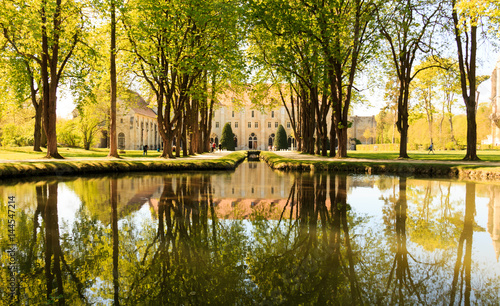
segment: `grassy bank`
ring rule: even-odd
[[[185,159],[181,160],[170,159],[146,160],[135,159],[131,160],[110,159],[94,160],[71,160],[29,161],[21,161],[6,163],[0,163],[0,179],[19,177],[54,175],[73,175],[103,173],[130,172],[135,172],[144,171],[148,172],[169,171],[187,171],[194,170],[198,171],[211,170],[234,170],[238,164],[244,160],[246,156],[246,151],[238,151],[217,159],[201,159],[203,158],[189,160]]]
[[[460,164],[460,161],[436,160],[431,162],[415,160],[407,161],[390,160],[386,161],[363,161],[334,159],[326,161],[320,160],[298,160],[285,158],[270,152],[261,152],[262,159],[273,169],[284,171],[317,171],[347,173],[372,174],[398,174],[434,177],[443,177],[458,178],[476,180],[500,180],[500,168],[484,165],[466,165]]]

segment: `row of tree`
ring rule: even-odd
[[[150,0],[142,1],[92,0],[80,1],[38,0],[34,1],[12,0],[0,4],[1,50],[2,87],[8,97],[16,97],[18,101],[30,100],[35,110],[34,149],[38,151],[46,134],[47,157],[60,158],[57,148],[56,123],[57,92],[61,84],[68,86],[77,98],[80,110],[85,103],[94,103],[99,91],[109,93],[110,156],[117,156],[116,117],[117,91],[133,84],[142,86],[156,105],[159,131],[164,144],[171,144],[174,138],[190,143],[189,154],[208,151],[212,116],[218,92],[226,87],[237,88],[249,70],[254,77],[252,83],[261,82],[275,87],[279,98],[287,110],[299,150],[325,155],[347,157],[347,129],[350,125],[348,118],[352,103],[361,100],[358,76],[377,60],[386,71],[391,71],[396,91],[397,127],[401,137],[400,158],[407,158],[409,115],[410,85],[419,73],[433,67],[448,69],[456,62],[461,93],[467,112],[467,151],[465,159],[477,159],[476,150],[476,61],[478,30],[487,16],[489,21],[497,21],[499,9],[492,0],[481,0],[472,7],[467,1],[447,0],[366,0],[362,1],[314,0],[248,0],[160,1]],[[454,38],[457,53],[451,59],[422,67],[416,65],[431,54],[437,54],[450,35]],[[163,157],[173,157],[171,145],[164,145]],[[263,87],[253,86],[254,92]]]

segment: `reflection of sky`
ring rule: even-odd
[[[78,211],[79,211],[82,204],[80,199],[76,193],[65,184],[58,184],[58,201],[57,205],[58,215],[58,220],[60,227],[61,234],[66,233],[70,234],[73,228],[73,224]],[[66,226],[61,226],[64,224]]]

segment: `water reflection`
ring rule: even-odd
[[[178,175],[174,174],[82,179],[68,179],[64,182],[51,181],[0,187],[1,193],[16,191],[22,199],[17,218],[17,235],[20,252],[18,296],[22,304],[112,304],[116,305],[215,304],[340,304],[354,305],[375,304],[495,304],[499,294],[499,263],[485,259],[483,247],[474,247],[487,235],[481,224],[488,224],[488,231],[500,222],[497,214],[486,211],[487,222],[477,215],[484,195],[495,194],[498,187],[446,181],[430,181],[391,177],[346,176],[327,174],[277,174],[257,164],[244,164],[234,173]],[[79,205],[69,204],[68,189],[80,199]],[[8,300],[6,282],[2,282],[0,293],[3,300]],[[6,224],[6,214],[1,216],[1,224]],[[494,207],[495,197],[491,197],[490,210]],[[74,207],[73,216],[67,212],[68,207]],[[2,235],[2,252],[7,239]],[[7,271],[2,269],[2,279],[6,279]]]

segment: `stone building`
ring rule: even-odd
[[[279,124],[283,126],[286,132],[290,149],[296,148],[296,142],[294,138],[292,126],[285,108],[279,103],[275,103],[275,107],[263,109],[257,109],[251,102],[248,92],[238,93],[229,91],[219,96],[219,103],[215,108],[212,122],[211,141],[218,144],[221,138],[224,125],[229,123],[235,136],[236,150],[246,150],[250,149],[261,150],[268,150],[272,148]],[[118,100],[117,121],[118,150],[141,150],[145,144],[150,150],[162,149],[161,137],[158,130],[156,109],[149,106],[147,102],[136,93],[131,92],[128,99]],[[348,131],[349,139],[357,138],[364,144],[374,143],[376,122],[374,116],[353,116],[348,119],[353,122],[352,126]],[[107,141],[105,133],[100,146],[107,147]],[[367,134],[371,137],[366,138]]]
[[[117,117],[117,126],[118,148],[120,150],[141,150],[144,145],[148,145],[148,149],[155,150],[162,147],[161,137],[158,130],[157,121],[157,115],[155,109],[150,108],[145,100],[136,93],[131,93],[130,98],[126,101],[120,100],[118,104]]]
[[[290,149],[296,148],[296,142],[293,134],[293,130],[285,107],[280,103],[276,103],[276,107],[268,109],[264,111],[259,110],[252,104],[248,92],[237,94],[228,92],[220,97],[220,105],[215,111],[212,126],[211,140],[217,143],[222,135],[222,130],[225,124],[229,123],[236,139],[236,150],[246,150],[250,149],[261,150],[268,150],[272,148],[279,124],[281,124],[285,129],[288,139],[288,144]],[[351,116],[348,120],[353,122],[351,129],[348,130],[348,139],[356,138],[365,144],[373,144],[375,139],[376,125],[375,116]],[[327,123],[331,123],[331,116],[329,113]],[[330,128],[330,124],[328,124],[328,131]]]

